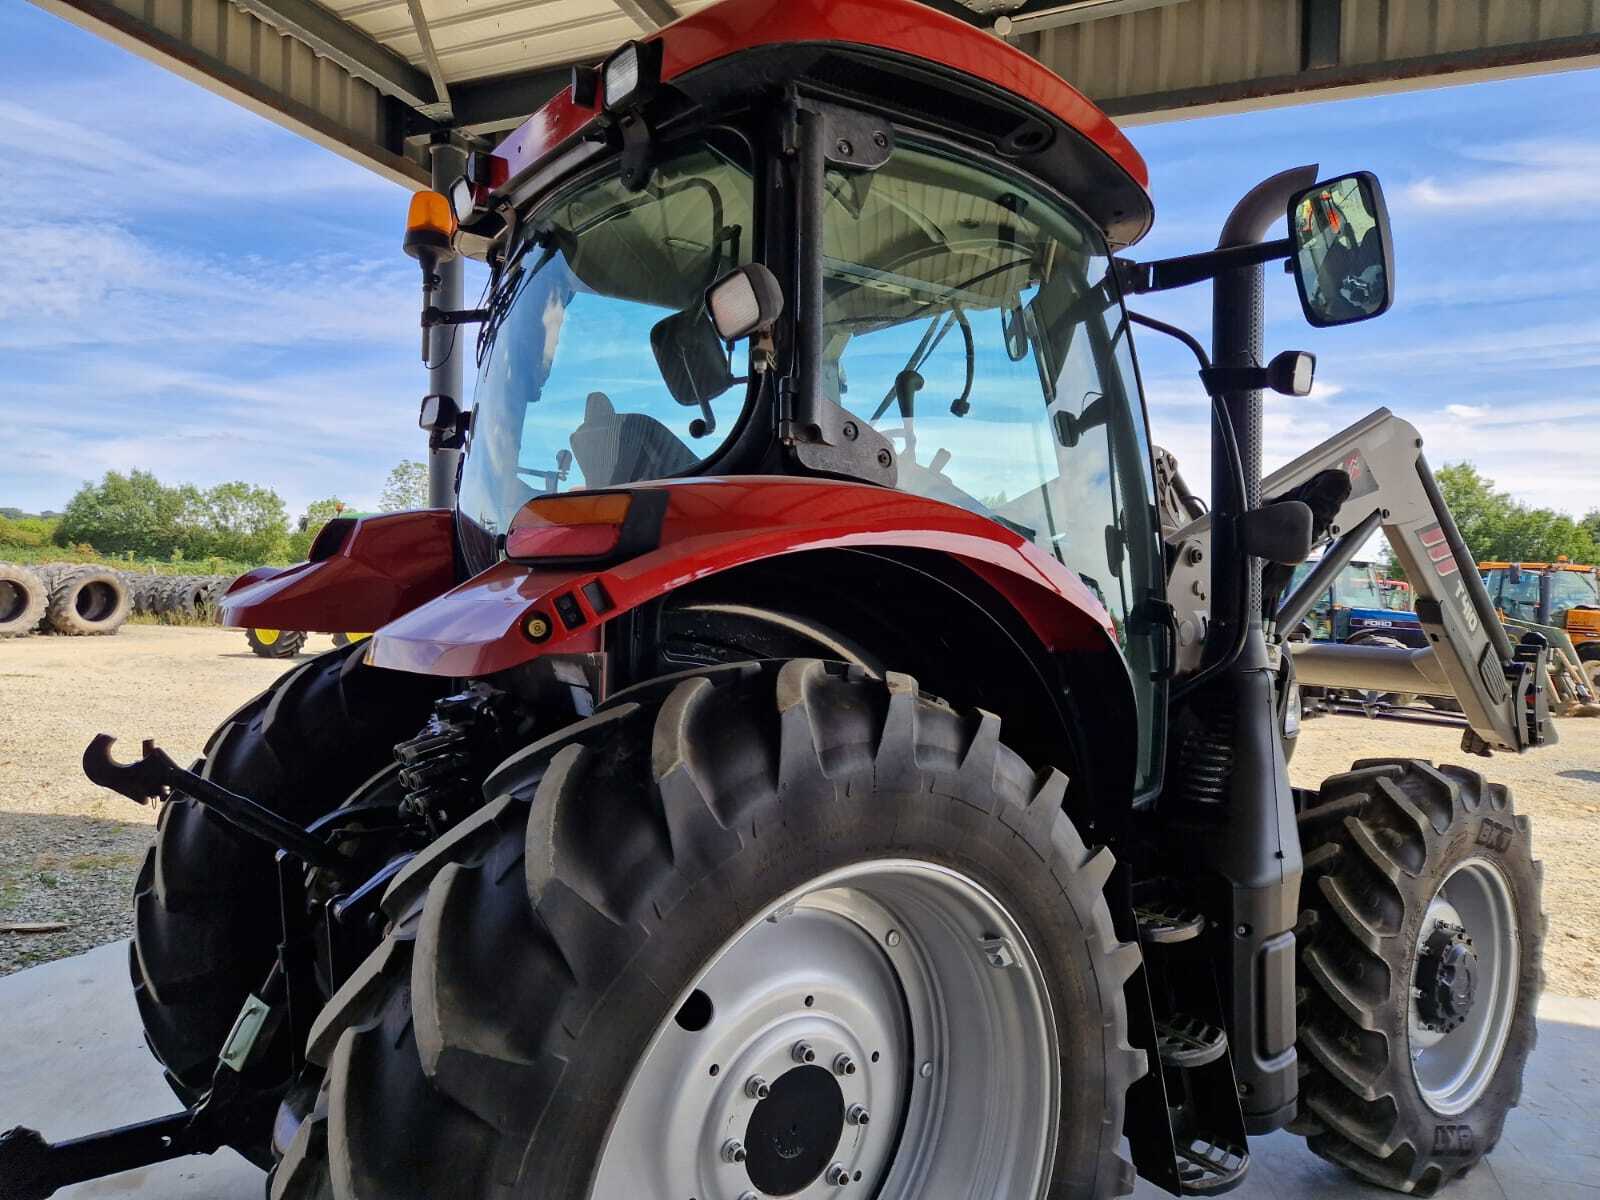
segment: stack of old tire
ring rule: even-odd
[[[121,576],[113,569],[94,565],[50,564],[32,567],[0,563],[0,637],[18,637],[37,631],[50,631],[69,636],[113,635],[126,620],[132,607],[129,591]]]
[[[132,595],[135,613],[152,615],[171,623],[187,623],[215,618],[219,601],[234,577],[222,575],[156,575],[131,573],[125,577]]]

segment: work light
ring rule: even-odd
[[[636,106],[648,100],[659,83],[663,44],[658,40],[651,42],[628,42],[606,59],[601,68],[603,103],[607,111]]]
[[[783,298],[780,286],[770,270],[761,264],[753,263],[737,268],[712,285],[706,292],[706,304],[717,332],[724,341],[732,342],[770,325],[783,311]]]

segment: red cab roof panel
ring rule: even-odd
[[[1088,139],[1147,192],[1149,171],[1142,157],[1107,115],[1075,88],[1022,51],[975,27],[914,0],[725,0],[666,27],[652,39],[662,42],[662,80],[666,83],[689,71],[742,50],[786,44],[821,43],[856,46],[902,54],[956,71],[1031,103]],[[496,152],[509,161],[509,175],[513,180],[595,119],[597,111],[577,105],[565,87],[504,141]]]

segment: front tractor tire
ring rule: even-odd
[[[1117,942],[1101,889],[1113,865],[1109,851],[1088,852],[1062,808],[1064,776],[1032,769],[1001,743],[995,716],[953,711],[898,675],[879,681],[842,665],[797,661],[742,664],[661,680],[622,692],[597,714],[514,755],[485,782],[486,806],[411,862],[385,897],[389,936],[329,1003],[310,1033],[309,1058],[327,1068],[321,1094],[278,1166],[269,1190],[274,1200],[534,1199],[718,1200],[830,1190],[902,1200],[924,1194],[1107,1198],[1132,1190],[1133,1167],[1118,1155],[1125,1090],[1146,1064],[1128,1044],[1122,985],[1140,961],[1137,945]]]
[[[219,1052],[247,995],[260,988],[273,964],[282,932],[273,848],[242,833],[179,792],[163,803],[155,841],[137,878],[130,971],[146,1039],[179,1099],[192,1104],[210,1087]],[[365,667],[358,650],[324,654],[287,674],[223,723],[206,744],[201,775],[304,824],[338,807],[368,777],[392,761],[393,745],[421,728],[438,687],[433,680]],[[236,1147],[263,1165],[270,1165],[266,1129],[258,1142]]]
[[[291,659],[297,657],[304,648],[308,635],[302,631],[292,631],[250,627],[245,630],[248,644],[252,652],[258,656],[276,659]]]
[[[1509,790],[1463,768],[1410,760],[1368,760],[1327,781],[1300,819],[1305,868],[1298,939],[1300,1114],[1295,1126],[1315,1153],[1382,1187],[1426,1197],[1465,1172],[1496,1146],[1508,1111],[1518,1103],[1526,1060],[1535,1043],[1544,922],[1540,907],[1542,866],[1533,859],[1528,818],[1515,814]]]

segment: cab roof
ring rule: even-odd
[[[912,0],[724,0],[661,29],[645,41],[661,43],[661,83],[688,88],[698,73],[742,59],[769,59],[788,51],[794,78],[815,78],[838,90],[859,92],[873,107],[892,107],[898,95],[929,124],[942,123],[944,132],[998,142],[1007,156],[1029,169],[1050,156],[1070,159],[1057,174],[1071,177],[1078,187],[1063,189],[1095,218],[1115,247],[1133,243],[1148,229],[1152,217],[1148,169],[1142,157],[1112,120],[1082,93],[1022,51],[972,25]],[[571,86],[558,93],[502,142],[495,153],[506,162],[500,194],[510,191],[534,169],[603,120],[601,111],[577,101]],[[1045,123],[1048,140],[1036,153],[996,127],[996,118],[967,94],[947,112],[928,117],[927,97],[941,89],[976,93]],[[766,64],[749,72],[752,88],[784,76],[784,68]],[[871,63],[833,63],[822,51],[836,51]],[[877,73],[894,82],[891,87],[871,77]]]

